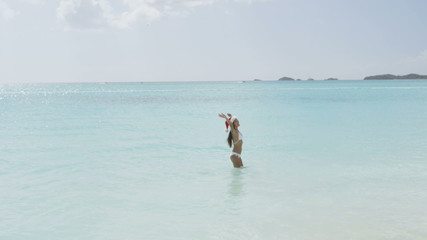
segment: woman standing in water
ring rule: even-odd
[[[230,126],[230,131],[229,135],[227,139],[228,145],[233,148],[230,158],[235,168],[239,168],[243,167],[242,158],[241,160],[242,146],[243,142],[242,139],[242,135],[238,129],[240,125],[239,121],[236,116],[232,116],[232,115],[228,113],[229,119],[225,114],[221,113],[217,115],[226,120],[226,125],[227,129],[225,130],[228,130],[228,126]]]

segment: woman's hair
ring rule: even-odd
[[[230,148],[232,147],[232,140],[233,136],[232,135],[232,131],[230,130],[227,140],[227,142]]]
[[[230,126],[230,130],[227,140],[227,142],[230,148],[233,146],[233,136],[232,131],[233,133],[232,129],[236,129],[235,128],[234,122],[231,123],[233,127]]]

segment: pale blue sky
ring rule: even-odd
[[[305,79],[309,78],[320,79],[335,77],[342,79],[361,79],[368,75],[388,73],[401,75],[411,73],[427,74],[427,1],[423,0],[209,0],[18,0],[0,0],[0,83],[13,82],[69,82],[140,81],[206,81],[251,80],[255,78],[266,80],[275,80],[284,76]]]

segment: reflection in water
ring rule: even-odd
[[[244,199],[245,191],[245,183],[244,179],[245,173],[244,169],[240,169],[236,168],[236,169],[229,170],[231,174],[229,179],[230,179],[227,190],[227,198],[226,202],[225,213],[226,213],[224,222],[230,223],[234,226],[236,222],[241,222],[242,204]]]
[[[229,184],[228,191],[228,195],[231,197],[238,197],[244,194],[244,183],[243,179],[244,175],[244,169],[239,168],[237,169],[232,169],[231,172],[231,178],[230,176],[231,181]]]

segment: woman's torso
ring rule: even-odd
[[[237,129],[237,134],[234,134],[233,139],[233,152],[239,153],[239,155],[242,151],[243,140],[242,139],[242,135]]]

